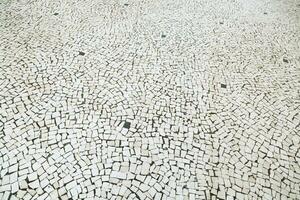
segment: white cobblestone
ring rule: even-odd
[[[299,149],[300,135],[299,93],[300,83],[300,3],[296,1],[239,0],[235,1],[213,0],[167,0],[105,1],[85,0],[22,1],[2,0],[0,4],[0,186],[0,199],[172,199],[300,199],[300,158]]]

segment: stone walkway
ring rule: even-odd
[[[300,199],[300,1],[294,0],[77,0],[0,0],[0,199],[51,200],[80,199],[84,200],[105,199],[213,199],[264,199]]]

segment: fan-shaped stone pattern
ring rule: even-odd
[[[5,0],[0,2],[0,190],[0,199],[62,199],[281,199],[300,199],[300,165],[300,124],[299,104],[300,72],[300,8],[296,1],[243,0],[239,1],[217,0],[176,0],[98,1],[94,0],[34,1],[23,0],[19,1]]]

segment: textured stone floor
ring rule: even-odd
[[[137,0],[133,1],[103,0],[1,0],[0,5],[0,199],[40,199],[85,199],[238,199],[300,199],[300,10],[300,1],[296,0]]]

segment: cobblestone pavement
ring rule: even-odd
[[[300,15],[300,2],[295,0],[85,0],[1,0],[0,5],[0,199],[52,200],[82,199],[86,200],[99,199],[246,199],[300,199]]]

